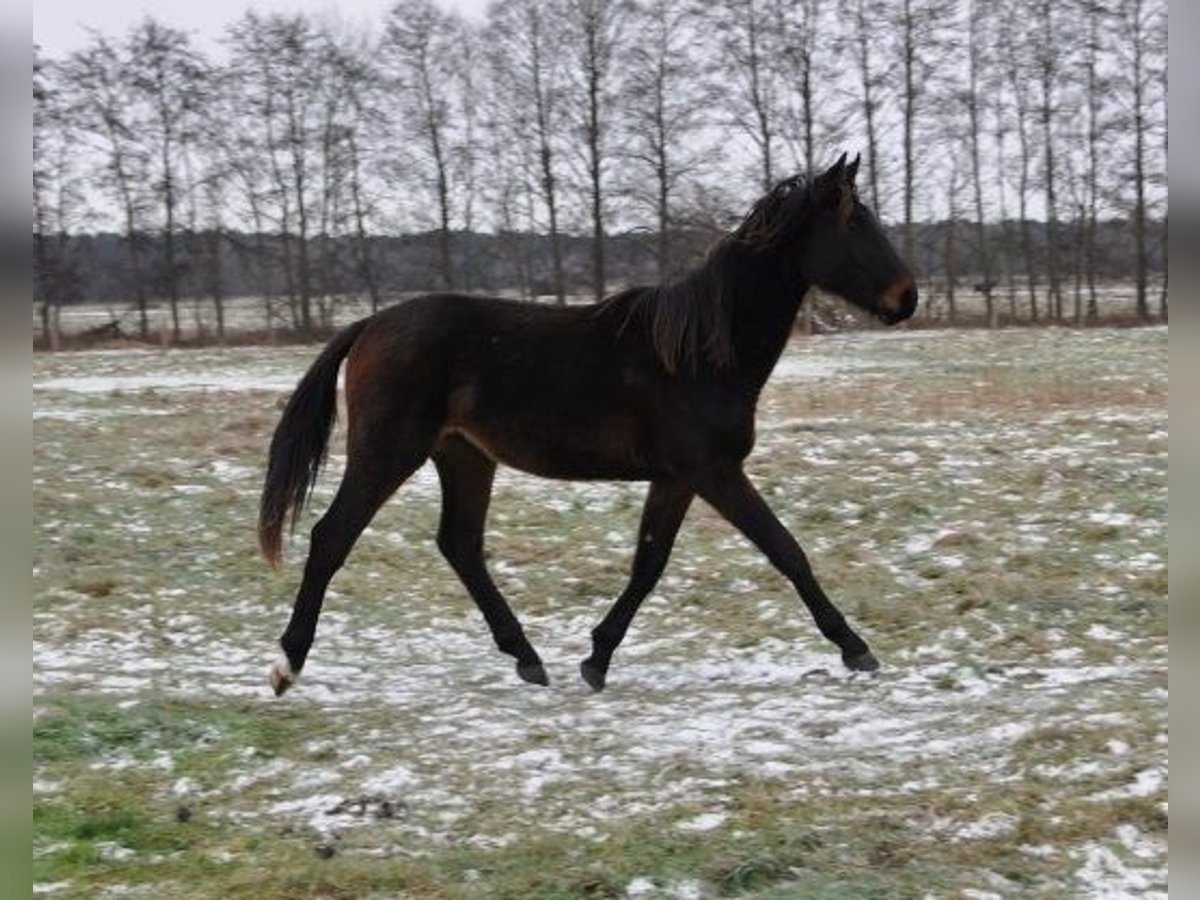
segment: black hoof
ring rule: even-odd
[[[843,662],[850,670],[869,672],[879,670],[880,664],[874,655],[870,651],[866,651],[854,657],[849,657],[843,656]]]
[[[544,667],[539,661],[535,663],[517,664],[516,670],[519,677],[523,680],[529,683],[541,686],[549,686],[549,679]]]
[[[589,658],[581,662],[580,669],[581,675],[583,679],[591,688],[595,692],[601,692],[604,688],[606,684],[606,669],[603,669]]]

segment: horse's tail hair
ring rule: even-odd
[[[368,321],[363,319],[345,328],[332,338],[302,378],[289,399],[271,441],[258,521],[258,542],[264,558],[276,568],[281,560],[283,526],[290,509],[292,529],[306,503],[327,455],[329,438],[337,411],[337,376],[339,368]]]

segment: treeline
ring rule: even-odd
[[[1140,317],[1165,316],[1166,3],[1161,0],[713,0],[495,0],[481,23],[468,23],[429,0],[398,0],[367,30],[299,15],[247,13],[227,27],[218,52],[203,53],[189,35],[149,17],[125,35],[92,34],[85,46],[61,60],[34,55],[34,295],[48,334],[62,304],[124,297],[145,337],[151,304],[166,304],[177,340],[181,298],[203,296],[219,311],[228,296],[257,295],[300,333],[318,329],[340,297],[358,295],[376,306],[403,292],[426,289],[499,289],[563,300],[575,291],[598,297],[623,283],[671,277],[780,176],[821,167],[845,148],[863,150],[862,196],[891,227],[904,255],[944,291],[979,290],[992,324],[1020,309],[1025,318],[1094,318],[1101,282],[1118,277],[1133,282]]]
[[[449,236],[450,263],[460,290],[515,294],[524,298],[554,297],[550,240],[545,234],[464,232],[452,231]],[[181,270],[178,295],[195,300],[205,298],[211,284],[222,284],[225,297],[279,297],[286,277],[281,236],[225,232],[182,235],[183,246],[211,246],[214,251]],[[915,228],[915,255],[925,281],[952,304],[956,293],[983,293],[982,262],[967,237],[975,228],[970,221],[919,223]],[[437,261],[442,236],[434,231],[404,235],[368,237],[369,250],[378,276],[377,301],[387,304],[415,292],[435,291],[443,287]],[[75,261],[77,302],[119,307],[128,297],[125,239],[115,232],[70,236],[65,251]],[[310,288],[323,325],[328,322],[332,308],[344,300],[371,302],[371,287],[356,264],[358,249],[352,237],[331,236],[313,241],[313,252],[321,263]],[[1039,310],[1037,293],[1024,278],[1018,222],[987,223],[985,227],[1001,280],[990,285],[993,293],[1019,297],[1022,316],[1031,319],[1055,317],[1054,309]],[[656,235],[644,231],[605,236],[607,271],[613,284],[649,283],[657,278]],[[1094,273],[1097,284],[1132,283],[1135,261],[1128,220],[1101,221],[1091,236],[1097,251]],[[560,242],[567,293],[584,294],[589,286],[592,257],[591,237],[565,234]],[[714,230],[677,231],[671,238],[680,255],[697,261],[720,234]],[[1082,286],[1083,269],[1078,263],[1085,235],[1066,225],[1061,238],[1069,253],[1068,279],[1071,287]],[[274,325],[300,329],[297,307],[273,303]],[[152,259],[165,253],[162,235],[138,235],[142,253]],[[1150,245],[1158,249],[1165,234],[1161,221],[1149,222]],[[1033,250],[1039,259],[1045,255],[1044,228],[1038,225]],[[1079,318],[1099,318],[1099,311],[1083,305]],[[1154,259],[1149,274],[1161,284],[1162,271]],[[894,241],[900,241],[900,228],[884,226]],[[1063,315],[1075,318],[1073,304]]]

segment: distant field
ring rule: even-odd
[[[335,581],[304,678],[283,700],[272,698],[265,677],[303,562],[306,529],[329,501],[342,462],[341,441],[279,575],[256,558],[254,521],[265,450],[283,398],[316,348],[88,352],[34,357],[33,892],[60,897],[766,898],[1167,896],[1167,329],[1148,329],[867,332],[794,341],[764,397],[750,474],[805,546],[828,590],[885,664],[875,676],[846,673],[781,576],[702,503],[691,510],[667,573],[616,655],[605,694],[591,695],[576,674],[592,628],[623,584],[645,486],[548,482],[502,473],[487,530],[490,564],[551,672],[548,690],[521,684],[435,547],[437,477],[426,467],[383,510]]]
[[[60,319],[60,332],[68,338],[116,322],[124,336],[132,337],[138,334],[138,316],[135,310],[117,306],[90,304],[63,308]],[[243,297],[226,300],[225,323],[228,335],[267,331],[266,306],[261,298]],[[1106,283],[1099,289],[1098,303],[1101,319],[1127,321],[1136,317],[1136,297],[1132,283]],[[189,300],[182,301],[180,308],[181,332],[188,340],[202,335],[212,339],[216,331],[216,314],[211,300]],[[943,290],[922,286],[922,302],[913,324],[946,323],[949,317],[948,302]],[[980,321],[986,316],[983,297],[968,284],[960,287],[956,296],[957,315],[963,322]],[[345,324],[370,313],[369,303],[341,298],[334,309],[332,319],[335,325]],[[157,338],[171,330],[169,307],[155,304],[148,312],[149,331]],[[995,295],[999,314],[1005,322],[1011,310],[1007,288],[1001,287]],[[288,327],[285,301],[278,298],[274,302],[274,328]],[[1015,307],[1018,322],[1029,319],[1028,301],[1023,288],[1019,288]],[[1067,319],[1073,315],[1074,289],[1068,289],[1064,297]],[[39,311],[34,308],[33,335],[35,339],[43,338]],[[1159,285],[1153,284],[1150,291],[1151,310],[1157,316]],[[1039,288],[1039,310],[1042,317],[1046,315],[1045,288]],[[569,302],[590,302],[590,298],[578,297]],[[826,301],[837,307],[841,301]]]

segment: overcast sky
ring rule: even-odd
[[[186,2],[154,0],[39,0],[33,6],[33,39],[48,57],[60,57],[81,46],[86,40],[86,28],[90,27],[110,36],[123,35],[145,15],[151,15],[168,25],[188,31],[206,49],[214,45],[226,25],[239,17],[247,9],[266,11],[304,11],[317,16],[333,16],[351,23],[366,22],[379,23],[390,0],[190,0]],[[455,9],[470,18],[482,18],[488,0],[438,0],[441,7]]]

